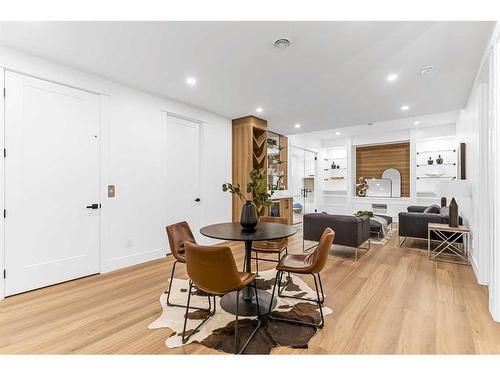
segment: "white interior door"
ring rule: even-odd
[[[6,269],[5,294],[10,295],[92,274],[99,272],[99,209],[86,208],[93,204],[99,204],[99,95],[7,71],[5,77],[6,96],[5,103],[5,143],[7,154],[5,161],[5,265]]]
[[[200,196],[200,123],[187,120],[165,113],[167,130],[167,177],[168,189],[167,193],[168,201],[167,223],[170,224],[182,221],[187,221],[191,228],[195,237],[199,238],[200,212],[201,197]]]

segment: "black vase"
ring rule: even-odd
[[[443,158],[441,156],[440,154],[436,160],[436,163],[439,165],[443,164]]]
[[[458,207],[457,203],[453,197],[452,199],[449,206],[449,226],[452,227],[458,227]]]
[[[258,222],[258,219],[256,207],[252,201],[247,201],[242,207],[240,220],[240,224],[243,228],[243,230],[248,232],[255,231],[255,228]]]
[[[432,157],[428,157],[430,158],[427,160],[428,165],[433,165],[434,160],[433,162]]]

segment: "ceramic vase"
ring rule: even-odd
[[[258,217],[256,207],[252,201],[247,200],[245,204],[242,207],[240,220],[240,224],[243,228],[244,231],[255,231],[255,228],[258,222]]]

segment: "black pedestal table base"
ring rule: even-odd
[[[239,305],[239,309],[238,314],[242,316],[257,316],[257,306],[255,296],[253,296],[249,299],[245,298],[244,294],[240,292]],[[232,292],[223,296],[220,302],[221,306],[225,311],[234,315],[236,314],[236,292]],[[269,307],[271,302],[271,293],[262,290],[258,290],[259,306],[261,314],[269,311]],[[272,309],[276,308],[277,301],[274,297]]]

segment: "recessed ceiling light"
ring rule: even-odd
[[[197,80],[196,79],[192,77],[188,77],[186,80],[186,83],[189,85],[194,86],[197,82]]]
[[[398,79],[398,75],[393,73],[394,74],[389,74],[386,78],[386,80],[390,82],[394,81]]]
[[[414,124],[415,125],[419,125],[420,123],[420,121],[414,121],[413,125]]]
[[[408,105],[403,105],[402,107],[401,105],[401,110],[404,111],[408,111],[410,108],[410,106]]]
[[[300,128],[301,126],[301,124],[299,123],[297,123],[293,126],[296,128]]]
[[[335,135],[340,135],[340,132],[336,131],[338,132],[335,132]]]
[[[257,107],[255,111],[258,113],[262,113],[263,112],[263,108],[261,107]]]
[[[430,73],[433,71],[433,66],[426,66],[428,67],[424,67],[420,72],[420,73],[422,76]]]

